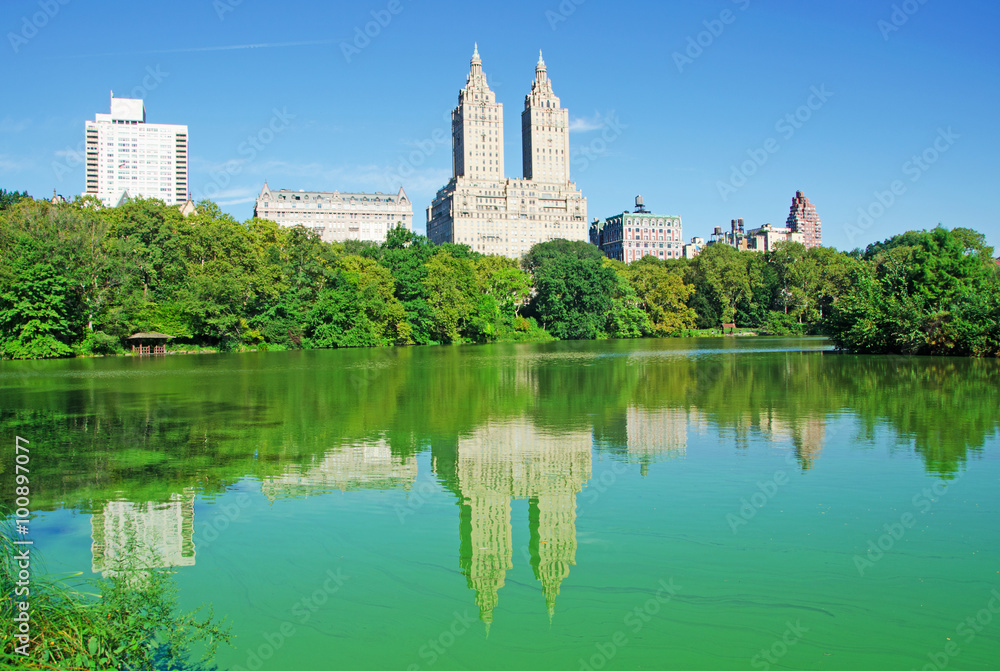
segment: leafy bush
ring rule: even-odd
[[[122,350],[120,340],[101,331],[88,331],[79,346],[80,353],[87,355],[112,355],[118,353]]]
[[[4,668],[35,669],[160,671],[203,668],[211,662],[219,643],[228,643],[231,637],[227,625],[215,622],[211,609],[204,617],[197,611],[182,613],[177,608],[177,590],[169,571],[149,568],[152,556],[132,540],[125,549],[124,557],[105,578],[86,582],[98,593],[86,593],[62,581],[33,576],[31,587],[31,639],[27,644],[30,653],[27,657],[16,653],[14,647],[22,644],[14,636],[13,628],[17,599],[8,597],[15,594],[18,569],[14,556],[11,530],[7,528],[0,535],[0,590],[6,596],[0,606],[0,616],[3,638],[7,643],[0,655]],[[196,647],[205,651],[201,660],[191,663],[192,650]]]

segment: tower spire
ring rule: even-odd
[[[471,60],[471,75],[481,75],[482,71],[482,61],[479,54],[478,49],[478,43],[475,43],[474,49],[474,53]]]

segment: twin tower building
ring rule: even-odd
[[[427,213],[427,235],[435,243],[451,242],[467,245],[478,252],[520,258],[536,243],[559,239],[587,241],[589,237],[586,199],[570,180],[569,113],[554,93],[541,52],[530,94],[526,95],[522,121],[522,178],[505,178],[503,109],[487,82],[476,45],[466,86],[460,91],[458,105],[452,113],[453,176],[446,186],[439,190]]]

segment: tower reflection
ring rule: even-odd
[[[460,566],[471,588],[483,622],[491,624],[508,569],[513,568],[511,501],[519,498],[528,500],[529,545],[527,554],[536,579],[540,581],[548,613],[552,616],[561,584],[568,576],[576,555],[576,497],[591,475],[591,431],[545,432],[525,417],[501,422],[491,422],[458,439],[453,465],[452,482],[460,501]]]

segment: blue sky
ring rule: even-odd
[[[0,187],[46,196],[54,189],[70,197],[83,191],[82,145],[84,121],[109,110],[109,94],[144,97],[149,121],[190,126],[191,186],[196,196],[210,195],[239,220],[252,216],[252,201],[266,178],[272,188],[395,192],[401,184],[413,200],[415,229],[424,232],[425,208],[451,175],[449,114],[465,81],[474,41],[479,43],[485,71],[504,108],[507,176],[520,176],[520,115],[542,48],[555,90],[571,113],[572,177],[588,198],[590,217],[607,217],[631,207],[637,193],[655,213],[681,215],[688,239],[742,216],[750,226],[783,223],[796,190],[804,190],[823,219],[825,244],[849,250],[912,228],[967,226],[985,232],[989,243],[1000,248],[1000,224],[995,213],[1000,97],[1000,5],[986,0],[715,0],[700,2],[612,2],[597,0],[452,4],[433,0],[382,0],[348,3],[301,0],[182,0],[162,1],[4,0],[0,61],[9,82],[0,105]]]

